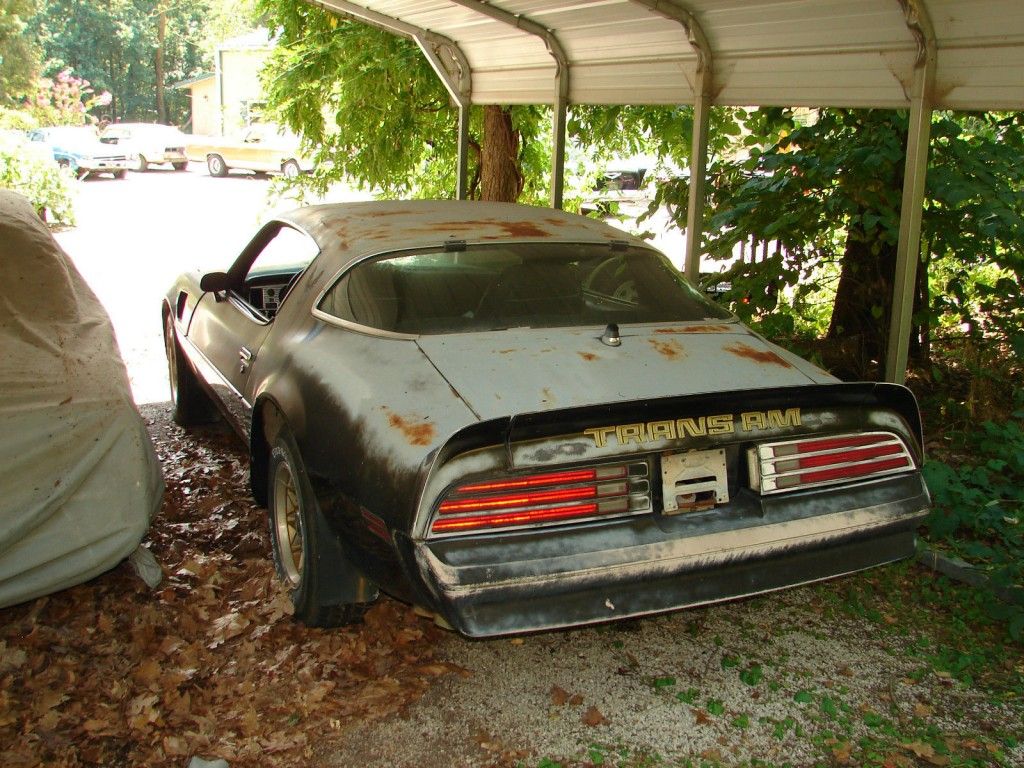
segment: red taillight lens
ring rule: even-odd
[[[435,534],[497,530],[648,511],[650,507],[650,492],[646,462],[624,465],[607,465],[494,479],[461,485],[450,491],[438,506],[430,531]]]
[[[750,477],[752,487],[766,494],[893,474],[913,469],[915,464],[904,442],[893,433],[866,433],[763,444],[750,451]]]

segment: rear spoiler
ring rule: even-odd
[[[618,442],[625,452],[659,450],[659,444],[678,443],[688,438],[698,448],[700,443],[718,443],[737,440],[736,435],[780,435],[879,427],[887,414],[899,417],[898,431],[913,439],[918,454],[923,457],[923,437],[920,413],[914,395],[906,388],[896,384],[864,382],[732,391],[616,403],[516,415],[510,419],[507,440],[511,466],[545,463],[554,438],[560,444],[561,462],[591,454],[591,449]]]

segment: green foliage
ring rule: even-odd
[[[40,51],[32,37],[26,33],[31,19],[38,10],[38,0],[0,0],[0,106],[13,104],[30,93],[40,68]]]
[[[47,162],[26,151],[23,145],[0,138],[0,188],[10,189],[25,196],[51,225],[74,225],[74,216],[70,175],[51,162]]]
[[[989,616],[1007,621],[1008,630],[1014,639],[1024,639],[1024,606],[1000,600],[995,590],[1016,588],[1019,598],[1024,580],[1024,427],[1024,410],[1018,410],[1006,423],[983,422],[978,429],[956,434],[955,461],[928,461],[923,470],[933,497],[934,507],[927,521],[929,538],[971,563],[980,566],[989,576],[990,586],[983,591]]]
[[[825,334],[839,285],[840,268],[853,250],[865,250],[877,259],[890,258],[898,237],[907,116],[899,111],[821,109],[811,121],[789,110],[764,109],[734,116],[743,124],[742,152],[710,164],[709,202],[705,244],[711,256],[731,261],[739,247],[746,247],[746,258],[732,264],[724,278],[732,281],[734,308],[746,321],[771,323],[758,329],[770,335]],[[922,233],[922,262],[929,279],[921,282],[915,324],[924,352],[935,330],[960,333],[963,326],[978,339],[994,339],[1024,351],[1023,317],[1020,296],[1024,281],[1024,259],[1018,246],[1024,236],[1023,113],[974,115],[937,113],[933,119],[931,150]],[[888,286],[867,292],[868,325],[886,326],[891,286],[891,265]],[[667,186],[661,197],[684,215],[685,188],[681,183]],[[841,278],[867,285],[870,276],[853,273]]]
[[[17,110],[8,108],[0,107],[0,130],[23,131],[27,131],[39,127],[39,122],[24,110]]]
[[[44,50],[46,72],[55,73],[69,68],[91,83],[97,91],[109,91],[114,98],[105,111],[112,119],[154,121],[158,119],[156,99],[156,56],[159,43],[158,23],[162,10],[165,21],[163,52],[164,82],[169,85],[204,70],[204,52],[199,44],[204,34],[203,21],[210,8],[210,0],[110,0],[100,3],[77,0],[42,0],[40,12],[33,20],[33,30]],[[169,122],[183,122],[188,111],[187,94],[165,89]]]
[[[261,0],[258,9],[266,15],[269,26],[280,35],[279,43],[265,70],[264,83],[272,117],[300,132],[316,155],[318,169],[310,183],[322,193],[334,179],[345,177],[369,187],[377,187],[384,197],[412,196],[435,197],[445,189],[450,195],[455,186],[455,115],[447,93],[416,46],[409,41],[353,21],[343,19],[299,0]]]

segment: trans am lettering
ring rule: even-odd
[[[801,425],[801,415],[799,407],[783,410],[754,411],[737,414],[725,414],[649,422],[618,425],[585,429],[583,434],[591,437],[598,448],[606,447],[613,437],[619,445],[638,444],[670,440],[730,434],[738,431],[743,432],[771,430],[787,427],[797,427]]]

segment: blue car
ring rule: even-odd
[[[116,179],[124,179],[133,159],[116,146],[100,143],[92,127],[82,126],[62,126],[36,129],[29,132],[29,140],[49,145],[55,159],[60,166],[69,168],[78,178],[83,179],[90,175],[109,173]]]

